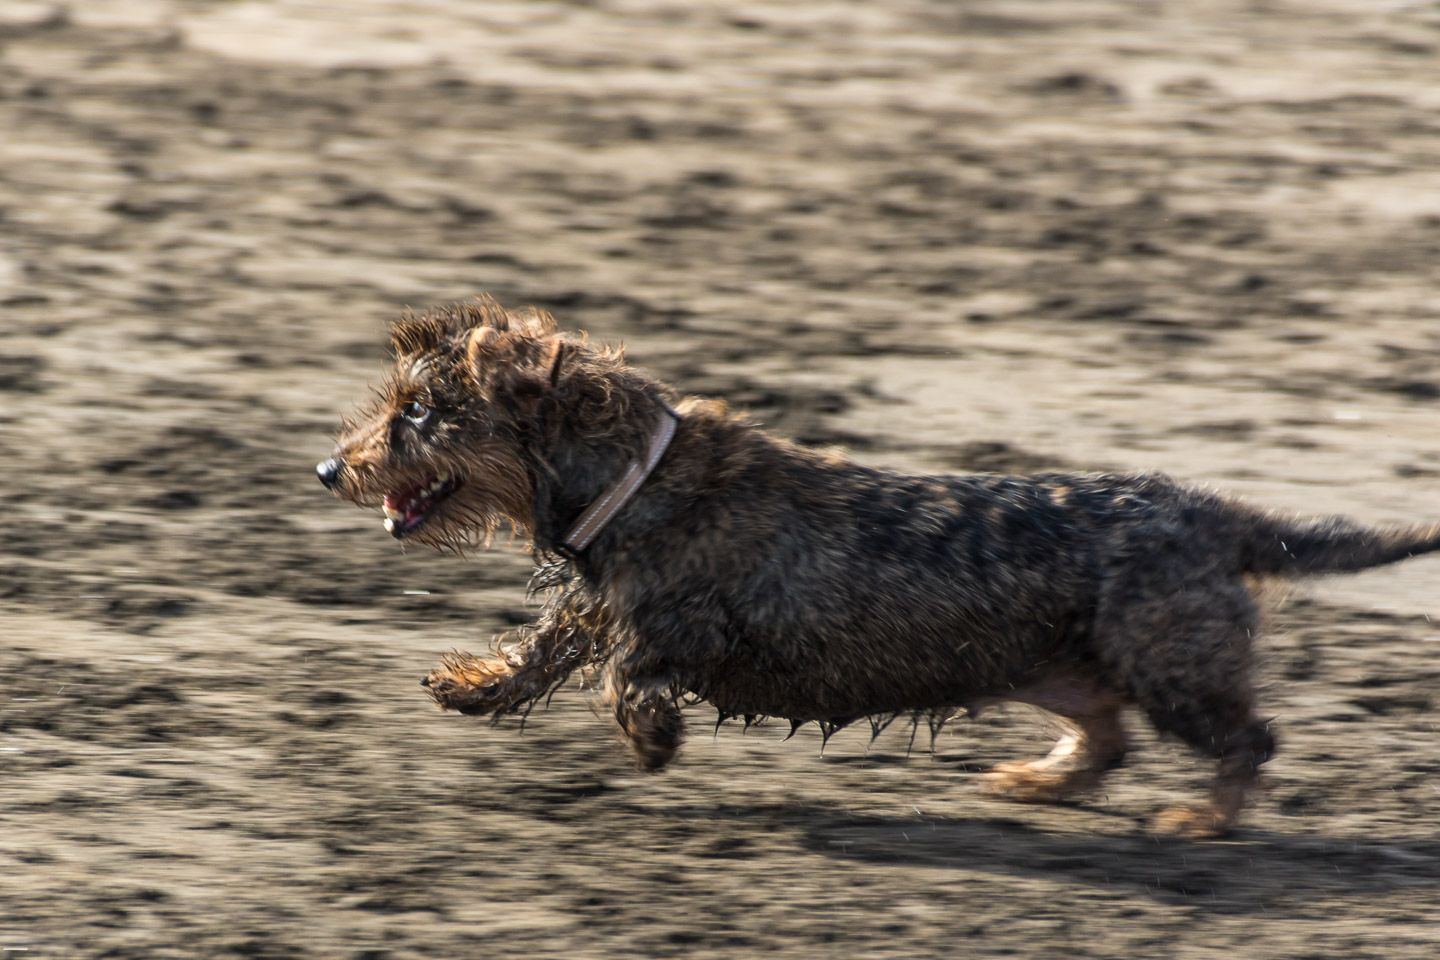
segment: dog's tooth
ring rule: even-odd
[[[385,516],[389,519],[394,520],[398,520],[403,518],[403,513],[387,504],[383,508]]]
[[[396,519],[388,517],[383,521],[384,529],[388,532],[393,533],[396,523]]]

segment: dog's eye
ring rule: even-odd
[[[406,406],[402,412],[403,416],[417,426],[422,425],[430,418],[432,412],[430,408],[419,401],[412,401]]]

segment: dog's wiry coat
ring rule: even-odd
[[[820,721],[826,732],[860,718],[924,712],[939,717],[999,700],[1027,701],[1064,719],[1068,733],[1047,759],[999,766],[989,775],[992,788],[1024,800],[1054,800],[1093,786],[1126,752],[1121,708],[1136,704],[1156,727],[1217,760],[1218,773],[1209,802],[1163,813],[1161,827],[1194,836],[1222,832],[1233,822],[1275,740],[1256,714],[1251,650],[1259,619],[1253,591],[1261,579],[1360,569],[1440,548],[1440,525],[1378,532],[1335,518],[1307,521],[1267,514],[1156,475],[912,476],[871,468],[771,436],[715,402],[684,398],[625,364],[620,354],[559,333],[545,314],[514,314],[486,300],[405,318],[393,331],[397,363],[380,403],[342,436],[327,482],[358,503],[391,507],[398,535],[444,548],[480,542],[507,524],[528,538],[557,590],[536,623],[500,639],[490,660],[451,654],[424,682],[441,707],[497,716],[527,709],[581,667],[597,668],[616,718],[644,768],[663,767],[682,740],[681,698],[702,697],[724,714]],[[561,564],[554,551],[569,525],[643,449],[664,402],[681,416],[674,442],[641,490],[580,556]]]

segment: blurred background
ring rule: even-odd
[[[1141,828],[1153,810],[1203,786],[1202,764],[1151,737],[1102,798],[1064,810],[1015,807],[980,796],[971,776],[991,763],[1048,750],[1046,731],[1021,711],[929,730],[843,731],[820,758],[813,728],[782,744],[787,725],[719,729],[698,709],[682,762],[660,778],[636,775],[586,692],[568,688],[523,731],[435,713],[416,684],[438,654],[527,619],[524,555],[506,547],[466,560],[398,550],[373,516],[332,501],[312,478],[341,415],[364,397],[385,363],[385,323],[403,309],[490,292],[508,305],[539,304],[689,392],[723,396],[786,435],[911,470],[1158,469],[1275,507],[1387,522],[1440,517],[1440,112],[1440,3],[1391,0],[896,0],[469,2],[465,0],[0,0],[0,702],[0,952],[31,957],[742,957],[1121,956],[1432,957],[1440,937],[1440,740],[1430,716],[1437,695],[1436,560],[1305,588],[1277,614],[1263,649],[1282,750],[1244,831],[1224,844],[1157,844]]]

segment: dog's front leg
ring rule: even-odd
[[[592,644],[577,644],[573,629],[561,630],[544,621],[519,632],[519,642],[506,643],[514,634],[503,635],[496,640],[494,657],[481,658],[457,651],[444,656],[439,666],[420,682],[440,707],[466,714],[499,716],[522,709],[550,692],[588,659],[586,655]]]
[[[611,663],[605,674],[605,697],[611,708],[622,733],[634,754],[637,765],[643,770],[652,772],[662,769],[674,756],[682,741],[684,724],[678,704],[678,692],[670,679],[662,674],[650,671],[632,672],[626,669],[626,658],[622,657]]]

